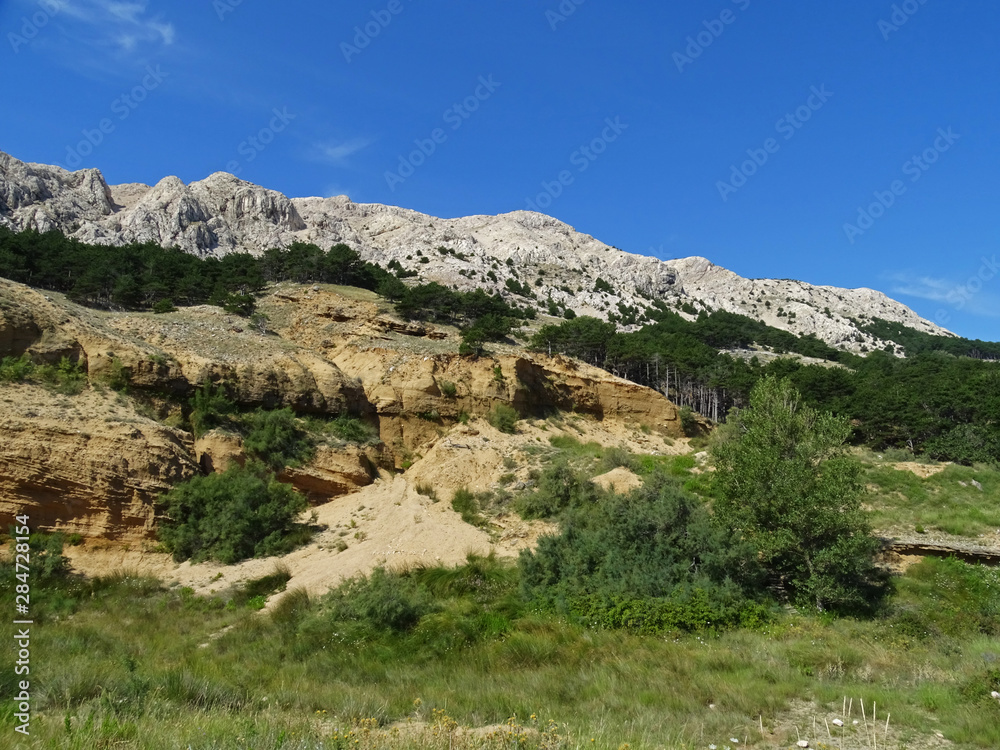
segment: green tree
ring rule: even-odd
[[[875,566],[874,558],[880,546],[860,505],[864,489],[861,463],[843,449],[851,428],[848,420],[804,406],[790,380],[766,376],[751,391],[749,407],[732,415],[714,449],[718,498],[715,505],[716,516],[732,533],[741,534],[755,546],[765,567],[780,580],[796,604],[847,613],[867,611],[876,606],[887,592],[887,577]]]

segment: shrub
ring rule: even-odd
[[[171,299],[160,299],[152,307],[152,312],[155,314],[161,314],[173,312],[177,309]]]
[[[190,420],[196,438],[206,432],[225,423],[228,416],[234,413],[236,409],[235,405],[227,396],[222,386],[214,386],[207,378],[195,392],[191,400],[191,409]]]
[[[249,431],[244,440],[244,448],[250,456],[261,461],[273,470],[277,471],[287,466],[297,467],[307,462],[312,458],[315,449],[307,434],[300,426],[293,412],[287,407],[279,410],[267,411],[260,410],[248,417]]]
[[[31,375],[35,367],[26,353],[19,357],[4,357],[0,362],[0,382],[20,382],[28,379]]]
[[[325,429],[337,438],[349,442],[364,444],[377,441],[378,437],[376,431],[370,425],[359,419],[343,415],[327,423]]]
[[[515,506],[519,514],[525,519],[535,519],[550,518],[571,507],[593,504],[599,498],[599,492],[595,486],[579,473],[573,470],[565,460],[552,462],[542,473],[536,491],[522,496],[518,499]]]
[[[486,523],[485,519],[480,515],[480,508],[479,503],[474,494],[466,488],[460,488],[454,494],[451,503],[453,509],[461,515],[463,521],[471,525],[477,526],[481,526]]]
[[[696,437],[699,433],[699,425],[697,417],[695,413],[690,406],[684,405],[678,409],[678,415],[683,433],[687,437],[691,438]]]
[[[457,387],[454,382],[446,381],[442,381],[439,385],[440,390],[443,395],[448,398],[455,398],[457,395]]]
[[[516,433],[516,424],[519,418],[517,411],[512,407],[503,403],[498,403],[490,411],[487,418],[489,422],[493,427],[501,432],[512,434]]]
[[[418,483],[414,489],[417,493],[430,499],[435,503],[439,501],[436,491],[432,486],[428,484]]]
[[[331,593],[327,600],[329,617],[334,620],[355,621],[377,630],[407,631],[415,626],[425,612],[429,611],[429,601],[408,579],[388,573],[382,568],[376,568],[368,578],[361,577],[350,580]]]
[[[104,385],[116,391],[123,392],[128,390],[130,380],[130,376],[122,361],[117,357],[113,356],[109,365],[106,370],[101,373],[100,378]]]
[[[86,375],[78,362],[74,362],[64,355],[58,365],[43,365],[34,367],[29,377],[41,382],[58,393],[65,395],[76,395],[82,391],[86,383]]]
[[[246,467],[232,466],[224,473],[196,477],[173,488],[161,498],[161,507],[166,517],[159,530],[159,538],[173,555],[175,561],[215,559],[225,564],[231,564],[247,558],[282,554],[307,541],[311,534],[309,527],[295,520],[307,506],[306,500],[291,488],[251,464]]]
[[[634,456],[624,448],[618,446],[614,446],[605,450],[601,460],[602,468],[606,471],[610,471],[616,468],[621,467],[634,471],[637,469],[637,462]]]
[[[536,551],[521,552],[522,590],[527,597],[555,609],[573,612],[609,626],[694,629],[708,625],[739,623],[744,604],[763,582],[753,547],[716,526],[704,505],[682,491],[671,478],[655,477],[645,487],[626,496],[610,496],[597,503],[570,507],[564,515],[559,536],[541,537]],[[627,616],[620,611],[622,607],[642,610],[642,617]]]
[[[32,578],[38,581],[51,581],[64,578],[68,575],[70,568],[68,559],[63,555],[64,537],[61,533],[46,534],[37,532],[29,537],[31,572]]]

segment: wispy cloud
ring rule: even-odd
[[[150,12],[148,0],[134,0],[127,2],[112,0],[49,0],[48,6],[53,9],[52,13],[67,36],[91,48],[108,50],[118,54],[131,54],[141,51],[173,45],[176,40],[176,30],[173,24],[164,20],[162,13]],[[26,8],[37,6],[36,2],[21,0],[20,4]]]
[[[345,166],[350,157],[371,145],[374,140],[367,138],[354,138],[349,140],[314,144],[312,156],[315,161],[338,166]]]
[[[891,290],[895,293],[927,300],[939,302],[948,302],[956,286],[955,282],[942,278],[936,278],[928,276],[916,276],[906,273],[898,273],[890,276],[890,280],[894,283]]]
[[[1000,317],[1000,297],[991,286],[996,283],[1000,289],[1000,279],[994,279],[995,269],[990,268],[989,263],[984,258],[984,265],[977,273],[964,280],[915,274],[908,272],[900,272],[888,275],[892,293],[935,302],[974,315],[984,317]]]

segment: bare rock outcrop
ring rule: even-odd
[[[698,256],[667,261],[618,250],[549,216],[522,210],[500,215],[442,219],[391,206],[353,203],[347,197],[293,199],[220,172],[186,185],[176,177],[166,177],[153,186],[134,184],[108,186],[97,169],[68,172],[59,167],[24,163],[0,151],[0,222],[15,229],[59,230],[83,241],[115,245],[144,241],[179,247],[192,254],[219,256],[238,251],[256,254],[301,240],[325,248],[344,241],[368,260],[384,265],[393,260],[425,281],[435,281],[467,290],[482,286],[515,298],[506,282],[530,286],[537,299],[516,299],[547,311],[550,298],[558,307],[606,319],[630,310],[629,325],[640,323],[656,300],[690,318],[698,310],[724,310],[745,315],[800,335],[812,333],[832,346],[855,352],[884,347],[886,343],[860,330],[864,321],[875,316],[935,335],[950,334],[882,293],[869,289],[846,290],[792,281],[745,279]]]

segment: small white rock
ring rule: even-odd
[[[805,740],[800,740],[797,742],[797,746],[801,748],[808,748],[809,746],[809,742]]]
[[[842,720],[838,719],[835,719],[830,722],[836,726],[841,727],[845,724]]]

